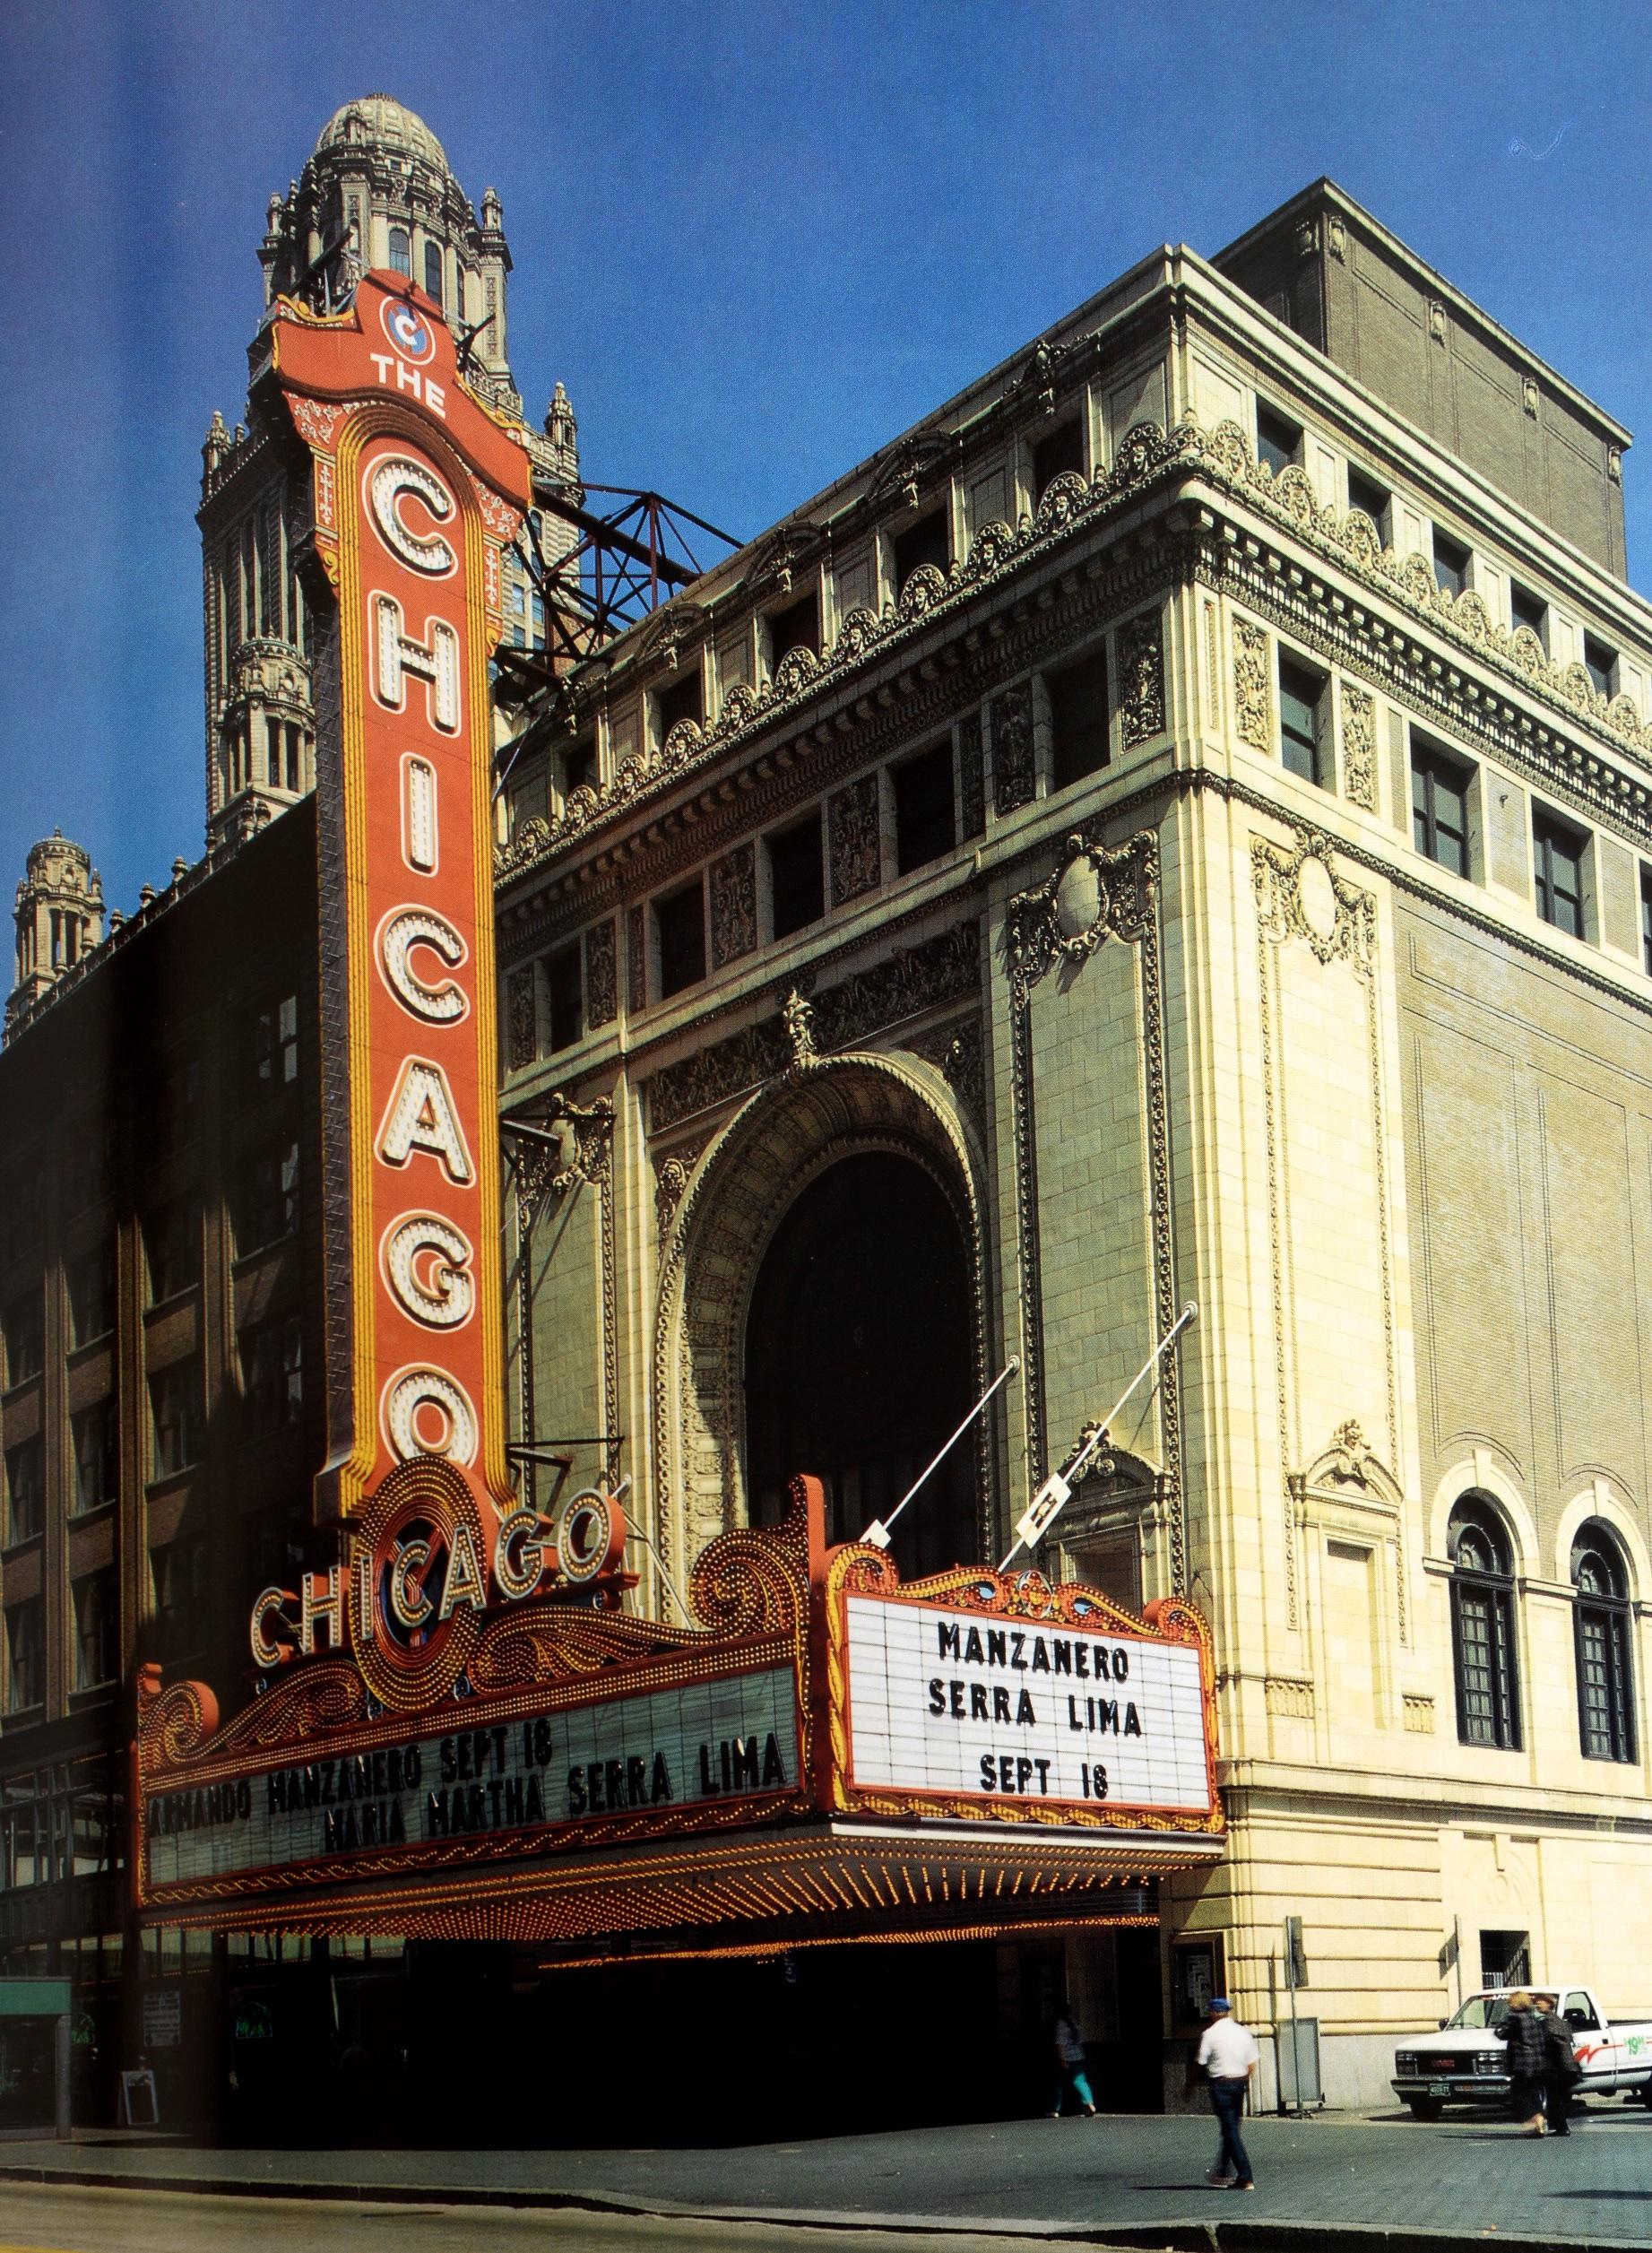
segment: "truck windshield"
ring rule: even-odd
[[[1507,1997],[1499,1995],[1472,1997],[1448,2023],[1452,2028],[1489,2029],[1497,2027],[1508,2014]]]

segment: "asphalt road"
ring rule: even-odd
[[[0,2253],[912,2253],[912,2237],[855,2232],[850,2240],[838,2231],[649,2217],[603,2216],[583,2212],[515,2211],[212,2197],[56,2188],[42,2190],[0,2184]],[[1004,2240],[950,2235],[923,2241],[947,2253],[1005,2253]]]

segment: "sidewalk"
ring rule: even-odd
[[[1423,2127],[1403,2117],[1250,2120],[1244,2129],[1259,2183],[1254,2196],[1213,2189],[1202,2177],[1214,2148],[1214,2125],[1200,2118],[1024,2121],[707,2151],[220,2151],[116,2135],[0,2146],[0,2184],[8,2179],[247,2195],[591,2209],[829,2224],[843,2228],[909,2227],[915,2240],[967,2231],[1038,2241],[1207,2249],[1392,2247],[1414,2253],[1492,2239],[1505,2253],[1644,2245],[1652,2231],[1652,2114],[1639,2107],[1596,2105],[1567,2142],[1528,2143],[1490,2118]]]

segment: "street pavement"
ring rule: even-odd
[[[175,2143],[91,2137],[74,2145],[9,2145],[0,2153],[0,2237],[14,2244],[69,2245],[74,2239],[27,2236],[11,2214],[22,2179],[257,2190],[384,2206],[378,2241],[398,2210],[411,2230],[412,2206],[528,2205],[542,2231],[568,2204],[665,2216],[698,2215],[736,2218],[837,2227],[839,2247],[869,2245],[880,2225],[917,2232],[906,2245],[966,2246],[973,2233],[1144,2247],[1217,2244],[1328,2247],[1492,2240],[1503,2247],[1644,2246],[1652,2235],[1652,2114],[1639,2106],[1596,2104],[1567,2141],[1530,2142],[1491,2115],[1424,2126],[1402,2116],[1249,2120],[1244,2128],[1259,2186],[1253,2196],[1213,2188],[1203,2179],[1215,2144],[1214,2123],[1197,2116],[1009,2122],[711,2150],[209,2152]],[[552,2241],[600,2247],[592,2212],[565,2216]],[[233,2224],[233,2201],[209,2253],[255,2241]],[[653,2221],[628,2244],[690,2243]],[[294,2242],[319,2246],[316,2207],[306,2205],[310,2224]],[[162,2230],[159,2253],[180,2253],[188,2240]],[[785,2243],[757,2230],[753,2243]],[[260,2248],[281,2243],[258,2229]]]

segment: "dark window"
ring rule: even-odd
[[[791,649],[801,648],[818,654],[820,638],[818,591],[813,590],[784,609],[770,613],[766,620],[771,674]]]
[[[1480,1934],[1481,1954],[1480,1986],[1486,1989],[1505,1989],[1528,1986],[1532,1978],[1529,1936],[1527,1931],[1501,1930],[1482,1930]]]
[[[1642,864],[1640,875],[1640,915],[1644,967],[1648,975],[1652,975],[1652,870]]]
[[[1587,838],[1570,825],[1541,809],[1533,810],[1534,876],[1535,904],[1540,916],[1556,928],[1580,937],[1584,936],[1583,871]]]
[[[282,767],[281,762],[281,723],[274,717],[266,717],[265,725],[267,780],[272,788],[281,787]]]
[[[1360,510],[1371,519],[1384,546],[1391,544],[1392,498],[1388,490],[1363,472],[1351,465],[1348,473],[1348,495],[1350,510]]]
[[[819,919],[825,912],[821,817],[817,810],[804,819],[770,836],[766,841],[770,870],[774,938],[780,940]]]
[[[544,962],[549,1006],[550,1053],[557,1053],[578,1042],[583,1031],[583,1010],[581,952],[577,940],[554,949]]]
[[[562,755],[563,796],[568,797],[575,789],[584,786],[595,787],[596,779],[596,747],[593,740],[587,739],[577,743]]]
[[[672,727],[686,718],[703,724],[704,715],[702,670],[696,665],[669,685],[656,690],[654,698],[658,741],[663,744]]]
[[[1324,788],[1328,781],[1323,741],[1326,678],[1281,654],[1278,664],[1282,758],[1286,769]]]
[[[44,1510],[44,1461],[42,1442],[37,1435],[4,1451],[6,1500],[5,1539],[12,1544],[33,1538],[42,1532]]]
[[[407,230],[398,227],[392,227],[389,231],[389,256],[392,271],[411,278],[411,237]]]
[[[106,1397],[77,1413],[71,1421],[74,1461],[74,1511],[90,1512],[117,1499],[118,1477],[117,1429],[114,1399]]]
[[[153,1477],[166,1477],[191,1466],[196,1460],[203,1421],[201,1371],[194,1361],[171,1365],[151,1378],[150,1388],[153,1431]]]
[[[1618,1545],[1603,1526],[1589,1522],[1579,1532],[1572,1547],[1570,1564],[1575,1602],[1576,1653],[1581,1751],[1586,1758],[1631,1763],[1636,1759],[1628,1583]]]
[[[39,1289],[11,1302],[0,1321],[5,1359],[4,1377],[6,1387],[16,1386],[39,1374],[43,1360],[43,1307]]]
[[[297,1232],[299,1219],[299,1157],[298,1142],[290,1140],[251,1154],[241,1161],[238,1172],[235,1213],[236,1249],[238,1257],[243,1257]]]
[[[65,1209],[74,1214],[109,1195],[113,1182],[115,1150],[115,1127],[113,1118],[99,1116],[80,1121],[66,1135],[64,1148],[63,1178]]]
[[[76,1640],[74,1688],[85,1691],[112,1680],[117,1673],[117,1623],[115,1568],[107,1565],[84,1576],[72,1584]]]
[[[1454,874],[1469,876],[1468,805],[1474,771],[1414,730],[1411,739],[1414,842],[1420,852]]]
[[[956,842],[956,830],[951,743],[947,741],[891,767],[895,805],[897,872],[903,875],[951,851]]]
[[[1433,566],[1437,584],[1440,589],[1455,597],[1466,591],[1468,585],[1471,565],[1471,553],[1467,548],[1436,528],[1433,536]]]
[[[892,565],[896,595],[921,566],[930,564],[945,574],[951,559],[946,511],[938,507],[892,538]]]
[[[156,1149],[165,1152],[192,1141],[201,1131],[203,1096],[203,1070],[200,1048],[192,1043],[169,1054],[161,1064],[151,1114],[151,1140]]]
[[[439,307],[444,301],[443,275],[443,257],[441,245],[428,239],[424,247],[424,286],[427,293]]]
[[[297,794],[303,789],[303,734],[297,724],[288,724],[284,730],[286,770],[285,775],[285,788]]]
[[[1597,694],[1609,698],[1616,693],[1618,661],[1617,653],[1594,637],[1586,634],[1584,640],[1584,666]]]
[[[6,1708],[13,1713],[40,1704],[43,1697],[43,1601],[38,1596],[5,1607],[8,1671]]]
[[[1046,677],[1052,738],[1052,786],[1059,791],[1106,766],[1109,756],[1108,684],[1104,648],[1100,647]]]
[[[72,1348],[79,1348],[105,1335],[113,1328],[115,1300],[115,1261],[113,1245],[107,1242],[68,1265],[66,1278]]]
[[[298,1021],[296,996],[290,996],[262,1005],[253,1012],[248,1026],[247,1070],[249,1095],[262,1095],[296,1081],[298,1075]]]
[[[156,1644],[162,1658],[175,1659],[203,1643],[202,1624],[206,1606],[206,1549],[202,1539],[178,1538],[151,1551],[151,1562],[155,1597]]]
[[[1507,1542],[1496,1512],[1481,1499],[1469,1495],[1453,1509],[1448,1532],[1448,1552],[1452,1568],[1450,1592],[1458,1737],[1463,1743],[1518,1750],[1521,1744],[1514,1634],[1513,1583]]]
[[[1515,582],[1511,582],[1510,592],[1511,630],[1525,627],[1534,633],[1546,652],[1549,645],[1549,608],[1543,598]]]
[[[1034,507],[1057,476],[1065,472],[1084,474],[1084,449],[1082,423],[1076,416],[1036,441],[1032,448],[1034,498]]]
[[[662,999],[697,982],[705,977],[706,966],[703,883],[697,877],[692,883],[654,902],[660,966],[660,992]]]
[[[1303,435],[1301,426],[1279,412],[1258,402],[1257,414],[1258,457],[1277,474],[1289,465],[1301,463]]]
[[[8,1171],[5,1196],[0,1198],[0,1237],[6,1259],[15,1259],[36,1247],[39,1238],[43,1205],[44,1174],[41,1164],[37,1160],[19,1163]]]
[[[250,1325],[239,1334],[239,1341],[245,1412],[245,1437],[250,1440],[266,1439],[298,1424],[302,1416],[302,1359],[300,1319],[296,1315],[284,1315]]]
[[[457,264],[454,271],[454,313],[456,323],[463,326],[467,322],[466,301],[467,272],[462,264]]]
[[[195,1199],[186,1197],[172,1200],[150,1215],[143,1230],[149,1266],[151,1304],[161,1302],[199,1283],[202,1265],[201,1209]]]

